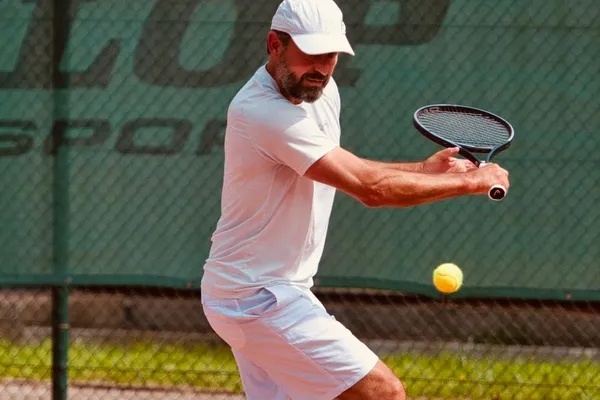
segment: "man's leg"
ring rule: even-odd
[[[233,349],[240,360],[251,360],[251,366],[257,366],[267,375],[256,373],[251,383],[261,383],[268,376],[267,390],[276,390],[271,386],[272,381],[292,399],[331,400],[342,394],[344,400],[358,399],[365,400],[404,400],[404,392],[398,380],[370,349],[330,315],[312,293],[297,288],[284,286],[265,289],[258,295],[251,298],[237,300],[223,309],[220,301],[208,301],[205,305],[205,313],[213,328]]]
[[[401,382],[389,368],[380,360],[374,368],[366,376],[353,386],[338,396],[337,400],[363,400],[368,399],[391,400],[405,400],[406,396],[404,388]]]

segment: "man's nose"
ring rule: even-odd
[[[327,54],[322,54],[315,57],[315,69],[319,72],[324,75],[328,75],[328,70],[334,65],[335,65],[337,57],[337,53],[325,53]]]

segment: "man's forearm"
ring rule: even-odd
[[[368,165],[374,167],[390,169],[394,170],[412,172],[423,172],[422,162],[400,162],[402,163],[376,161],[362,158]]]
[[[400,171],[389,169],[381,169],[371,176],[366,186],[368,195],[363,203],[375,207],[409,207],[464,195],[477,193],[480,185],[474,177],[466,173],[453,173],[437,174],[417,173],[410,171]]]

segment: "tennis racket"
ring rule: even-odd
[[[500,117],[487,111],[467,106],[444,104],[436,104],[422,107],[415,111],[413,118],[413,123],[416,129],[427,138],[445,147],[458,147],[461,155],[479,167],[491,161],[493,157],[509,147],[514,137],[514,129],[507,121]],[[496,201],[502,200],[506,195],[507,190],[502,184],[492,185],[488,193],[489,198]],[[480,159],[473,153],[483,153],[487,155],[484,161]]]

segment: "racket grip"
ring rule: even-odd
[[[497,184],[491,187],[488,192],[488,196],[491,200],[496,201],[501,201],[506,195],[506,189],[503,185]]]

